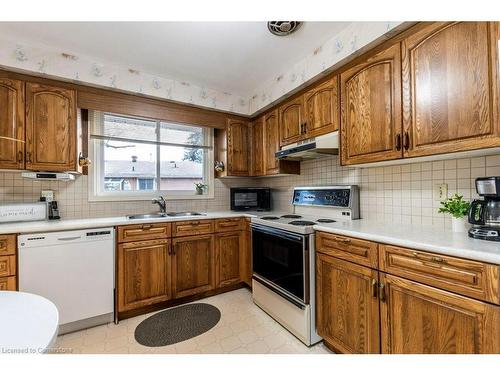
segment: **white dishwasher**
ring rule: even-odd
[[[19,276],[19,290],[43,296],[53,302],[59,310],[59,334],[65,333],[113,321],[114,313],[114,228],[99,228],[82,230],[31,234],[18,236]]]

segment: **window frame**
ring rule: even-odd
[[[213,199],[215,195],[214,188],[215,178],[213,165],[214,163],[214,132],[213,128],[192,124],[174,123],[180,125],[203,128],[205,140],[205,144],[209,144],[209,148],[202,148],[204,158],[203,173],[204,178],[203,182],[208,185],[203,194],[197,194],[195,189],[191,190],[155,190],[151,191],[147,190],[143,191],[104,191],[100,183],[103,178],[104,164],[103,152],[104,150],[104,141],[88,137],[88,149],[93,161],[88,168],[88,200],[92,202],[107,201],[144,201],[163,196],[165,200],[194,200]],[[126,118],[169,123],[171,122],[161,120],[135,117],[105,112],[100,112],[103,114],[108,114]],[[160,145],[156,145],[157,149],[157,176],[161,178],[160,171]],[[157,181],[159,187],[161,182]]]

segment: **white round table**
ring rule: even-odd
[[[0,354],[17,353],[22,353],[33,354],[44,353],[53,343],[57,336],[59,317],[58,311],[56,307],[52,302],[45,298],[37,295],[22,292],[0,291]]]

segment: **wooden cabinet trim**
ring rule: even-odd
[[[14,255],[9,255],[7,256],[0,256],[0,277],[12,276],[16,274],[17,265],[16,264],[16,256]]]
[[[378,264],[378,244],[374,242],[363,240],[356,238],[322,232],[316,232],[316,251],[328,255],[369,267],[373,268],[377,268]]]
[[[17,291],[17,286],[16,277],[14,276],[9,276],[7,277],[0,277],[0,291]]]
[[[209,234],[214,232],[214,220],[208,219],[204,219],[200,220],[192,220],[186,221],[174,222],[172,226],[172,237],[191,236]]]
[[[416,250],[409,249],[388,245],[380,245],[380,261],[379,266],[380,270],[392,274],[467,296],[500,305],[500,266],[459,258]]]
[[[166,238],[171,236],[171,223],[147,223],[143,224],[134,224],[123,226],[117,227],[117,241],[121,243],[121,242],[125,242],[142,240],[146,240],[159,239]]]
[[[9,234],[5,235],[0,235],[0,256],[7,255],[12,255],[16,254],[17,250],[17,245],[16,247],[17,240],[17,236],[14,234]]]

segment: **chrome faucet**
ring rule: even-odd
[[[152,204],[158,204],[160,208],[160,212],[162,213],[166,213],[166,202],[163,196],[158,197],[160,198],[152,199]]]

